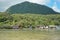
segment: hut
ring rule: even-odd
[[[44,29],[49,29],[49,26],[44,26]]]
[[[51,29],[55,30],[57,26],[55,25],[49,25],[49,29]]]
[[[12,26],[13,29],[19,29],[19,26],[17,25]]]
[[[45,26],[43,25],[39,25],[35,28],[40,29],[44,29]]]

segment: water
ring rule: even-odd
[[[24,30],[16,29],[18,30],[12,29],[0,29],[0,40],[60,40],[60,30],[51,31],[53,30],[50,31],[42,30],[43,31],[39,30]]]

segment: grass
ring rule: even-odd
[[[32,30],[24,30],[26,31],[20,30],[16,30],[4,29],[5,30],[1,29],[0,30],[0,40],[60,40],[60,31],[42,31],[38,30],[40,31],[34,30],[36,31]]]

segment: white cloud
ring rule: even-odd
[[[29,1],[34,3],[45,4],[50,2],[50,0],[0,0],[0,2],[8,2],[6,1],[14,2],[19,1],[17,2],[24,1]]]
[[[59,12],[60,12],[60,8],[59,10],[56,4],[56,2],[55,2],[52,8],[54,11]]]
[[[44,5],[50,2],[50,0],[27,0],[25,1],[30,1],[31,2],[40,4]]]
[[[1,9],[5,10],[11,6],[22,2],[25,1],[27,1],[40,4],[45,5],[49,3],[51,1],[49,0],[0,0],[0,11]]]

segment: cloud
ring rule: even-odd
[[[46,4],[50,2],[50,0],[0,0],[0,2],[5,2],[14,3],[12,4],[22,2],[24,1],[27,1],[40,4]]]
[[[54,11],[59,12],[60,12],[60,10],[57,6],[56,2],[55,2],[52,8]]]
[[[25,0],[0,0],[0,11],[4,11],[11,6],[21,2]]]
[[[50,2],[50,0],[25,0],[28,1],[35,3],[42,4],[44,5]]]
[[[0,11],[3,10],[4,11],[9,7],[18,3],[20,3],[24,1],[27,1],[40,4],[45,5],[51,1],[49,0],[0,0]]]

